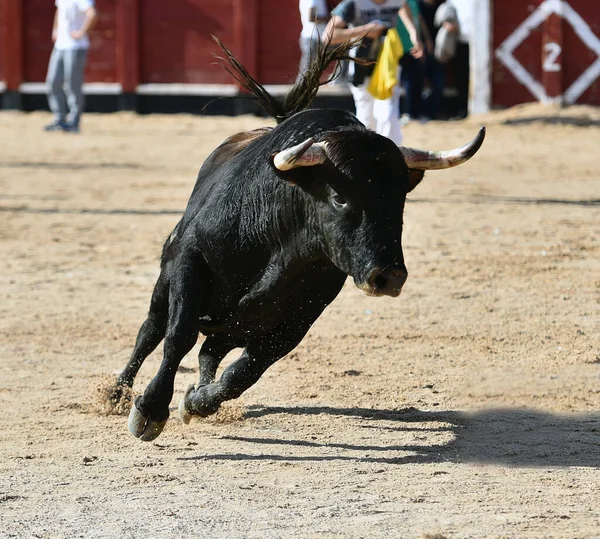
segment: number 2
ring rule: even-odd
[[[544,45],[544,49],[547,54],[543,64],[543,70],[546,72],[556,72],[561,71],[561,65],[555,62],[562,52],[562,47],[557,43],[553,42],[549,42]]]

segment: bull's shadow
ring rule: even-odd
[[[600,120],[589,116],[563,116],[556,115],[552,116],[534,116],[518,118],[513,118],[505,120],[502,124],[509,125],[526,125],[535,123],[539,123],[553,125],[561,125],[583,127],[596,127],[600,126]]]
[[[600,199],[571,199],[519,197],[474,194],[467,197],[459,198],[452,197],[444,198],[415,198],[411,197],[407,199],[410,204],[415,203],[423,203],[454,204],[459,203],[484,205],[485,204],[514,205],[558,206],[572,206],[589,207],[594,208],[600,205]]]
[[[266,408],[254,406],[249,408],[245,417],[258,418],[274,414],[311,415],[332,416],[348,416],[365,420],[359,428],[380,429],[389,432],[414,430],[420,433],[450,431],[454,436],[449,443],[438,445],[418,445],[396,444],[366,445],[330,442],[324,443],[307,440],[229,436],[222,437],[240,444],[238,448],[253,446],[252,454],[239,453],[212,455],[191,458],[216,460],[349,461],[395,464],[455,462],[460,463],[483,463],[522,467],[568,467],[573,466],[600,467],[600,414],[556,415],[534,410],[515,408],[489,409],[471,413],[452,411],[426,412],[411,408],[404,410],[390,410],[355,408],[309,407],[280,407]],[[317,454],[294,456],[289,454],[290,446],[314,448]],[[358,452],[359,456],[342,453],[331,456],[331,448]],[[272,454],[273,446],[287,447],[285,455]],[[431,428],[423,428],[422,423],[437,423]],[[259,454],[253,454],[257,446],[265,449]],[[399,451],[410,455],[397,456]],[[419,427],[412,427],[413,423],[420,423]],[[323,455],[318,454],[322,447]]]

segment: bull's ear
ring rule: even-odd
[[[414,169],[409,169],[408,178],[408,188],[407,192],[410,192],[420,183],[424,176],[425,172],[424,170]]]

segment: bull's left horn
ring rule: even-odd
[[[449,168],[457,166],[465,162],[475,155],[484,141],[486,130],[483,126],[474,139],[462,147],[457,149],[446,151],[433,151],[419,150],[402,146],[399,146],[409,169],[424,170],[437,170]]]
[[[297,167],[312,166],[322,164],[327,160],[325,143],[316,143],[312,137],[302,143],[277,153],[273,158],[274,166],[281,171],[286,171]]]

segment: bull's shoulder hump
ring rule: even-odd
[[[234,157],[254,141],[270,132],[273,129],[270,127],[263,127],[249,131],[237,133],[229,137],[213,151],[211,155],[207,161],[210,161],[210,169],[221,164]]]
[[[300,128],[304,132],[310,131],[333,130],[349,126],[361,124],[354,114],[346,110],[338,109],[327,109],[307,109],[299,112],[289,118],[277,126],[276,130],[281,131],[294,130]]]
[[[237,133],[227,138],[221,145],[222,146],[230,144],[241,144],[245,143],[245,145],[249,144],[253,140],[262,136],[266,134],[272,130],[272,127],[262,127],[253,130]]]

